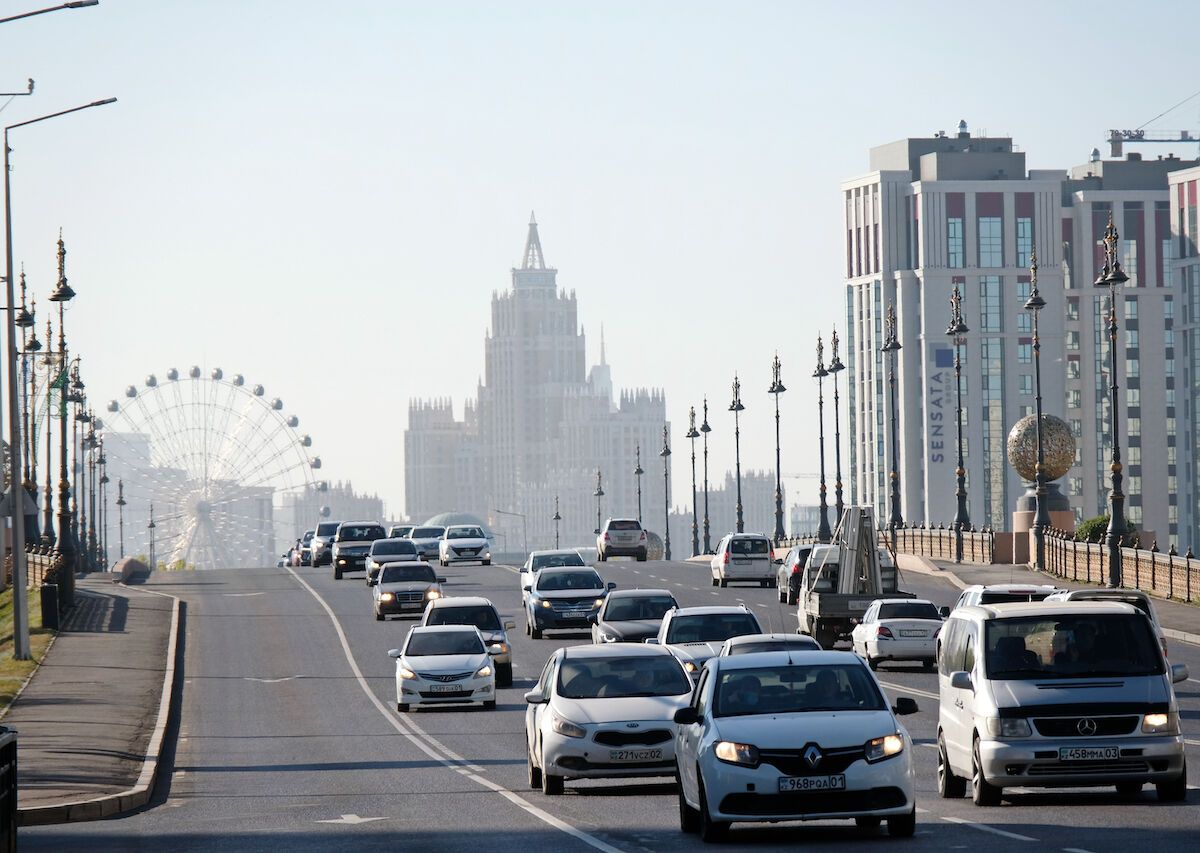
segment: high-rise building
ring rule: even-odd
[[[1178,361],[1175,390],[1166,390],[1168,404],[1167,417],[1183,428],[1177,430],[1178,445],[1158,446],[1150,445],[1156,455],[1164,454],[1171,491],[1175,493],[1177,483],[1180,496],[1177,504],[1167,509],[1179,511],[1180,541],[1171,540],[1182,551],[1189,547],[1200,552],[1200,391],[1200,296],[1200,242],[1198,238],[1197,185],[1200,181],[1200,168],[1189,168],[1169,174],[1169,220],[1171,227],[1171,290],[1176,299],[1171,307],[1164,341]]]

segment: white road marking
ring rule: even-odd
[[[284,682],[305,677],[301,675],[296,675],[287,677],[273,678],[244,677],[244,680],[270,684]]]
[[[1200,740],[1193,739],[1189,739],[1185,738],[1184,743],[1188,745],[1200,746]]]
[[[938,747],[936,743],[921,743],[918,745],[923,746],[928,748],[937,749]]]
[[[1200,684],[1200,679],[1192,678],[1189,677],[1187,680],[1191,682]]]
[[[931,699],[940,700],[940,695],[938,694],[902,685],[881,680],[879,683],[884,687],[893,690],[901,692],[912,693]]]
[[[1064,853],[1093,853],[1085,849],[1079,848],[1063,848]]]
[[[978,823],[965,819],[949,816],[941,816],[941,820],[961,825],[967,826],[1013,840],[1032,842],[1036,841],[1037,839],[1000,829],[986,824]]]
[[[711,592],[710,594],[714,596],[718,596],[720,594],[717,592]]]
[[[284,568],[314,597],[330,618],[348,664],[361,688],[369,700],[394,729],[414,746],[435,761],[501,796],[538,820],[575,838],[602,853],[623,853],[625,852],[535,806],[512,791],[474,772],[479,770],[424,731],[416,722],[409,719],[403,720],[394,715],[372,691],[354,657],[346,636],[334,611],[317,591],[288,566]],[[345,821],[328,821],[336,823]]]
[[[361,817],[355,814],[343,814],[340,818],[336,819],[319,820],[315,822],[334,824],[356,825],[368,822],[383,820],[388,819],[384,817]]]
[[[252,597],[266,594],[260,590],[259,592],[239,593],[224,593],[223,596],[228,597]]]

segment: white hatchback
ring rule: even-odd
[[[862,620],[851,632],[852,649],[862,657],[874,671],[881,661],[920,661],[926,671],[932,671],[935,663],[937,636],[944,622],[937,607],[928,600],[904,598],[875,600],[868,608]]]
[[[437,625],[411,628],[402,648],[389,650],[389,656],[397,659],[396,676],[397,711],[405,712],[416,706],[455,704],[480,704],[486,709],[495,709],[496,703],[495,666],[490,658],[504,651],[500,645],[487,646],[477,627],[462,625]]]

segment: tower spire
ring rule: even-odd
[[[604,333],[604,326],[602,322],[600,333],[600,365],[606,365],[606,353]]]
[[[523,257],[522,269],[546,269],[543,253],[537,228],[537,223],[533,211],[531,211],[528,234]]]

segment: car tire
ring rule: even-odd
[[[343,577],[343,570],[335,568],[334,573],[334,580],[340,581]]]
[[[718,585],[722,588],[727,588],[729,582],[728,579],[721,578]]]
[[[787,592],[786,603],[789,605],[796,605],[798,602],[798,598],[799,592],[791,587],[790,583]]]
[[[686,834],[694,834],[698,832],[700,827],[700,812],[687,804],[683,791],[681,779],[677,773],[675,778],[678,790],[678,803],[680,830]]]
[[[597,560],[600,562],[605,562],[607,559],[605,552],[602,550],[597,550]]]
[[[407,703],[400,703],[398,702],[396,707],[398,712],[405,713],[409,712],[411,706]]]
[[[645,562],[647,559],[647,553],[644,549],[638,552],[636,557],[636,561],[641,562]]]
[[[863,834],[876,834],[882,822],[881,818],[873,816],[862,816],[855,818],[855,823],[858,830]]]
[[[527,779],[530,790],[540,789],[542,784],[542,774],[540,768],[534,765],[531,753],[527,745],[526,751],[527,753]]]
[[[965,796],[966,790],[966,780],[954,774],[948,760],[948,754],[946,748],[943,734],[939,732],[937,740],[937,788],[939,796],[944,799],[959,799]]]
[[[913,808],[908,814],[891,817],[887,818],[888,832],[889,836],[894,837],[906,838],[911,837],[915,834],[916,820],[915,804]]]
[[[1160,802],[1182,802],[1186,800],[1187,794],[1187,768],[1185,759],[1179,775],[1175,779],[1155,785],[1157,797]]]
[[[535,640],[539,640],[543,638],[543,633],[542,629],[538,628],[534,622],[530,622],[530,634],[531,638]]]
[[[779,588],[777,598],[780,603],[784,603],[786,601],[787,593],[784,588]]]
[[[375,617],[376,621],[385,621],[385,615],[378,611],[375,611]]]
[[[877,671],[880,661],[879,659],[868,656],[864,658],[869,667],[873,671]]]
[[[508,688],[512,686],[513,678],[512,663],[505,664],[497,664],[496,671],[496,677],[497,687]]]
[[[711,584],[714,588],[719,586],[719,580],[716,576],[711,579]]]
[[[700,808],[699,833],[702,841],[706,843],[717,843],[724,840],[730,826],[729,822],[712,820],[707,803],[707,798],[702,778],[698,776],[698,795]]]
[[[482,704],[483,710],[495,710],[497,706],[496,700],[485,700]]]
[[[482,561],[481,565],[486,566],[490,566],[492,563],[491,559]]]
[[[986,807],[999,805],[1002,797],[1002,789],[987,782],[983,775],[981,764],[978,738],[976,738],[973,745],[972,762],[972,800],[976,806]]]
[[[543,795],[550,796],[554,796],[561,795],[564,790],[564,777],[549,773],[543,768],[541,774],[541,787]]]

